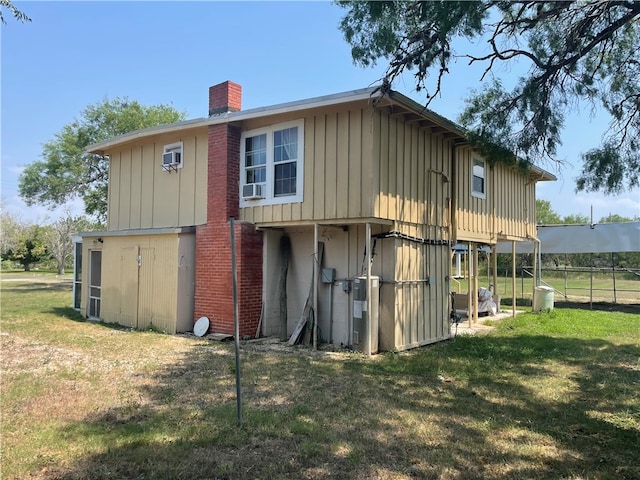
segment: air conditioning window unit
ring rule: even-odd
[[[170,166],[179,165],[181,162],[181,153],[178,151],[171,151],[163,154],[163,166]]]
[[[242,190],[242,195],[243,199],[247,200],[256,199],[260,199],[264,198],[264,192],[265,184],[252,183],[254,184],[249,184],[243,185]]]

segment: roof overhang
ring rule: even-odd
[[[401,115],[407,122],[415,122],[422,128],[427,128],[436,133],[441,134],[456,145],[470,145],[465,129],[454,122],[432,111],[401,93],[389,89],[385,94],[380,87],[370,87],[368,88],[355,90],[307,99],[251,109],[224,113],[206,118],[200,118],[176,123],[157,126],[139,130],[115,137],[111,139],[91,145],[87,149],[88,153],[103,154],[108,150],[123,144],[153,136],[168,133],[220,124],[239,122],[246,120],[355,102],[360,101],[368,101],[376,108],[388,108],[392,115]],[[552,181],[557,179],[554,175],[536,166],[532,166],[529,173],[532,181]]]

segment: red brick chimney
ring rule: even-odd
[[[239,215],[240,153],[240,128],[227,123],[208,126],[208,169],[207,224],[196,227],[196,264],[194,321],[203,316],[210,318],[210,332],[234,334],[234,314],[232,288],[230,229],[230,217],[236,218],[235,227],[238,303],[240,336],[255,336],[261,310],[262,298],[262,233],[257,231],[252,223],[237,221]],[[227,81],[209,88],[209,115],[213,116],[241,110],[241,85]]]
[[[212,116],[241,110],[242,87],[238,84],[229,81],[209,87],[209,116]]]

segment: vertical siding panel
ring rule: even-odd
[[[331,153],[327,158],[327,162],[325,166],[325,183],[324,187],[325,197],[325,218],[335,218],[337,211],[337,164],[344,162],[349,162],[348,149],[348,140],[349,136],[348,127],[348,122],[349,112],[339,112],[330,116],[333,121],[333,125],[330,121],[327,128],[328,139],[327,144],[327,154]],[[329,138],[329,132],[334,136]]]
[[[154,199],[155,183],[155,149],[153,144],[143,146],[142,159],[142,175],[143,179],[141,191],[141,197],[142,201],[141,210],[141,219],[140,228],[151,228],[153,224]]]
[[[403,205],[403,214],[401,218],[404,221],[411,221],[411,211],[412,207],[411,186],[412,181],[411,176],[412,150],[412,145],[411,130],[407,123],[403,122],[404,145],[403,160],[403,169],[402,173],[403,177],[402,191]]]
[[[130,206],[130,223],[129,228],[139,228],[141,217],[141,197],[142,175],[142,151],[141,147],[134,147],[132,153],[131,165]]]
[[[350,129],[350,120],[351,112],[346,112],[339,116],[337,163],[334,173],[335,191],[334,197],[336,202],[334,206],[336,218],[347,218],[349,215],[349,205],[351,198],[351,190],[355,190],[357,183],[355,178],[351,178],[349,174],[350,163],[357,161],[350,149],[353,137],[358,134]]]
[[[379,132],[378,136],[380,140],[379,149],[380,173],[380,199],[379,208],[376,214],[383,218],[392,218],[389,209],[389,198],[391,193],[389,181],[389,151],[390,147],[389,130],[389,116],[385,113],[379,111],[378,116],[380,124]]]
[[[325,204],[325,165],[331,163],[335,163],[336,145],[335,128],[336,130],[335,114],[326,114],[324,128],[322,132],[323,136],[323,149],[319,148],[320,141],[316,141],[316,162],[314,168],[315,173],[314,178],[314,219],[321,219],[326,218],[325,211],[326,211]],[[316,138],[321,139],[318,135]]]
[[[132,153],[130,149],[129,149],[121,153],[120,180],[120,193],[119,191],[120,200],[118,216],[119,218],[118,225],[118,229],[126,229],[130,228],[130,215],[131,193],[131,169]]]
[[[362,145],[363,139],[362,120],[361,111],[357,111],[350,116],[349,133],[350,131],[349,146],[349,171],[350,185],[349,190],[348,213],[349,217],[366,217],[371,215],[372,195],[371,157],[364,158]]]
[[[315,210],[315,180],[317,172],[321,169],[321,161],[324,155],[324,137],[325,115],[314,116],[312,121],[305,125],[305,157],[304,180],[304,197],[301,209],[301,214],[305,219],[314,218]]]
[[[397,143],[397,163],[396,184],[398,204],[397,219],[404,220],[406,213],[406,195],[404,186],[405,176],[405,154],[406,156],[405,140],[406,132],[404,128],[404,123],[397,119],[397,132],[398,136]]]
[[[397,120],[389,116],[389,167],[388,171],[389,211],[388,216],[395,219],[399,218],[398,191],[397,181],[398,161],[398,143]]]
[[[417,151],[417,126],[414,124],[407,124],[408,133],[410,137],[409,156],[409,178],[407,194],[409,199],[409,208],[408,217],[409,221],[415,224],[418,223],[417,208],[418,201],[417,196],[417,164],[418,160]]]
[[[195,192],[193,200],[194,202],[194,224],[202,224],[206,223],[206,210],[208,191],[208,137],[206,132],[198,134],[195,145],[196,170],[195,177]]]
[[[378,206],[381,193],[381,176],[379,146],[380,113],[376,112],[373,114],[364,110],[359,110],[359,118],[361,138],[361,155],[363,168],[364,172],[368,170],[371,180],[368,184],[370,189],[369,194],[369,200],[366,205],[366,216],[379,217],[379,210]]]
[[[118,214],[120,207],[119,205],[120,201],[120,170],[121,162],[119,153],[116,153],[111,156],[109,164],[109,179],[108,213],[108,226],[110,230],[114,230],[118,228]]]
[[[417,171],[416,175],[417,187],[416,202],[417,200],[416,211],[416,222],[420,224],[424,222],[426,205],[427,205],[427,200],[425,196],[425,177],[428,167],[426,167],[425,152],[425,133],[423,129],[418,129],[417,165]]]
[[[193,192],[196,181],[196,136],[190,136],[183,139],[183,168],[178,170],[179,180],[178,202],[179,204],[177,225],[195,225],[195,206],[193,202]]]

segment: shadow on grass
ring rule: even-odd
[[[625,313],[640,314],[640,304],[627,304],[621,303],[599,302],[594,302],[592,303],[556,301],[553,307],[560,309],[575,309],[588,310],[612,312],[620,312]]]
[[[615,345],[606,341],[570,339],[526,335],[509,337],[459,337],[453,342],[405,354],[385,354],[371,361],[348,357],[244,351],[241,358],[244,427],[237,428],[233,350],[221,345],[194,346],[191,353],[130,391],[126,401],[67,426],[60,433],[71,444],[92,438],[100,451],[63,470],[51,471],[50,478],[64,479],[151,478],[160,479],[357,478],[640,478],[637,362],[640,357],[639,345]]]
[[[15,281],[3,281],[1,287],[3,292],[19,294],[32,294],[36,292],[60,292],[67,291],[71,294],[73,282],[64,280],[66,281],[52,281],[48,282],[34,281]]]

